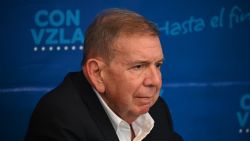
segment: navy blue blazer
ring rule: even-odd
[[[67,75],[64,80],[60,85],[50,92],[42,97],[33,112],[25,139],[27,141],[119,141],[114,129],[109,119],[97,97],[92,88],[81,72],[74,72]],[[143,141],[182,141],[181,137],[174,131],[172,123],[170,114],[168,108],[164,102],[160,97],[152,108],[151,107],[149,112],[155,122],[154,128],[152,130]]]

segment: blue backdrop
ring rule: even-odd
[[[206,0],[202,1],[194,0],[157,0],[151,1],[137,0],[40,0],[5,0],[0,2],[0,100],[0,141],[14,141],[23,140],[31,113],[40,97],[60,83],[67,72],[80,70],[81,66],[84,32],[97,13],[106,8],[117,7],[131,9],[143,15],[157,24],[161,32],[161,40],[166,60],[162,70],[163,78],[163,86],[161,95],[169,105],[176,130],[182,135],[185,141],[250,141],[250,135],[250,42],[250,2],[245,0]]]

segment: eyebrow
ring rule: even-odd
[[[129,65],[140,64],[150,64],[151,62],[152,61],[142,60],[135,60],[137,61],[132,61],[128,63]],[[160,59],[154,62],[163,62],[164,60],[164,58],[162,58]]]

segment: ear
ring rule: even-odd
[[[98,59],[88,59],[83,68],[84,72],[85,75],[93,87],[100,93],[104,93],[105,91],[105,87],[103,81],[102,73],[101,73],[104,67],[105,67],[105,63],[102,61]]]

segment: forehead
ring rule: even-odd
[[[149,61],[155,61],[162,60],[163,58],[163,54],[160,41],[158,36],[145,35],[143,36],[137,35],[133,35],[128,37],[126,36],[122,36],[117,39],[115,43],[115,58],[120,59],[121,59],[124,61],[132,61],[136,60]]]

